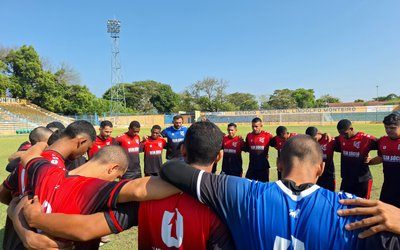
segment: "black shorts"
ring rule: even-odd
[[[372,179],[370,179],[366,181],[361,182],[355,181],[351,181],[342,179],[340,190],[349,193],[356,195],[357,197],[369,199],[372,186]]]
[[[267,169],[248,169],[247,173],[246,174],[246,178],[263,182],[268,182],[269,180],[269,168],[265,168]]]

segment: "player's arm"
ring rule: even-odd
[[[377,165],[382,163],[383,161],[382,157],[378,156],[377,156],[373,158],[372,159],[368,157],[367,160],[366,164],[367,163],[369,165]]]
[[[25,166],[33,159],[39,157],[43,151],[47,146],[47,143],[43,142],[38,142],[33,146],[28,149],[21,157],[21,163]]]
[[[12,199],[12,197],[11,192],[7,189],[5,187],[3,183],[1,186],[0,184],[0,202],[4,204],[8,205]]]
[[[339,138],[339,136],[335,137],[335,139],[333,145],[333,150],[337,152],[341,152],[341,146]]]
[[[125,184],[121,189],[118,195],[117,202],[122,203],[132,201],[137,201],[156,200],[165,198],[172,195],[180,192],[180,190],[158,177],[150,176],[152,177],[145,177],[132,180]]]
[[[73,246],[71,242],[60,242],[56,241],[45,235],[36,233],[31,230],[26,223],[21,210],[24,204],[27,200],[27,197],[25,197],[18,204],[19,198],[15,198],[13,202],[11,202],[9,207],[7,211],[8,215],[13,222],[14,228],[22,242],[24,246],[28,249],[72,249]]]
[[[17,151],[15,152],[8,157],[8,161],[10,162],[16,159],[21,157],[26,151]]]
[[[137,225],[137,206],[132,205],[132,203],[127,203],[123,204],[113,211],[99,212],[94,214],[88,215],[53,213],[50,214],[41,212],[41,206],[36,196],[33,201],[25,204],[23,212],[27,222],[30,227],[36,228],[54,236],[75,241],[86,241],[114,233],[118,233],[131,227],[132,226]]]
[[[400,208],[384,203],[380,201],[373,200],[359,199],[350,199],[346,200],[341,200],[340,203],[345,205],[352,206],[359,206],[355,208],[346,209],[338,211],[338,215],[342,216],[361,215],[371,216],[365,219],[346,225],[346,230],[353,230],[361,228],[369,228],[358,235],[362,238],[368,237],[375,234],[383,231],[387,231],[392,232],[396,234],[400,234]]]

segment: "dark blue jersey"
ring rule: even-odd
[[[359,231],[345,231],[345,225],[363,217],[338,217],[337,210],[347,208],[339,203],[339,199],[356,198],[352,195],[344,193],[335,193],[312,184],[304,190],[296,194],[280,181],[273,183],[263,183],[226,175],[213,175],[193,168],[183,163],[169,162],[162,168],[161,177],[175,185],[184,191],[189,193],[203,203],[213,208],[226,224],[232,233],[237,249],[367,249],[366,241],[358,238]]]
[[[186,127],[181,127],[180,129],[176,129],[172,126],[170,126],[162,131],[163,138],[167,138],[166,153],[166,158],[169,159],[178,159],[182,157],[180,150],[180,146],[183,142],[188,128]]]

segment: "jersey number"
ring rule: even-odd
[[[283,237],[276,236],[274,241],[274,245],[273,249],[276,250],[285,250],[289,249],[290,246],[292,246],[294,250],[304,250],[305,248],[304,243],[292,236],[291,237],[292,239],[290,240],[282,238]]]

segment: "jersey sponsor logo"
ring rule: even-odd
[[[224,153],[230,153],[235,154],[236,152],[236,150],[234,149],[224,149]]]
[[[360,156],[360,152],[349,151],[343,150],[343,152],[342,152],[344,156],[358,158]]]
[[[300,213],[300,209],[292,210],[294,209],[289,209],[289,216],[294,217],[292,218],[297,219]]]
[[[183,217],[180,213],[178,209],[176,207],[175,212],[171,212],[165,211],[163,216],[161,233],[162,239],[164,243],[167,247],[173,247],[178,248],[182,245],[183,239]]]
[[[384,155],[382,156],[383,160],[383,161],[388,162],[400,162],[400,156],[396,156],[392,155],[393,156],[388,155]]]
[[[258,140],[262,143],[263,143],[266,141],[264,140],[265,138],[264,139],[263,137]]]
[[[50,203],[46,200],[45,200],[42,205],[42,211],[46,213],[52,213],[52,208]]]
[[[354,147],[358,149],[360,148],[361,142],[359,141],[355,141],[353,144]]]
[[[128,148],[128,152],[131,153],[135,152],[139,152],[139,147],[134,147],[132,148]]]
[[[149,151],[149,154],[152,155],[161,155],[162,154],[162,150],[155,150],[153,151]]]
[[[250,147],[252,151],[253,150],[264,150],[264,146],[254,145]]]
[[[176,143],[181,142],[185,139],[181,138],[175,138],[177,139],[172,139],[172,142]]]

